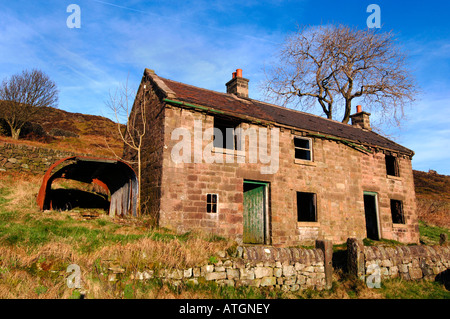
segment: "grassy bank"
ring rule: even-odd
[[[450,298],[449,292],[438,282],[410,282],[397,279],[383,282],[380,289],[368,289],[363,282],[349,277],[339,268],[335,271],[332,290],[322,291],[304,290],[296,292],[283,292],[275,289],[218,287],[217,285],[202,281],[197,285],[181,284],[177,286],[165,284],[160,279],[137,280],[131,275],[146,268],[189,267],[206,262],[218,251],[227,249],[234,243],[223,238],[197,233],[176,234],[168,230],[150,228],[145,220],[113,220],[96,211],[38,212],[35,200],[41,180],[40,176],[17,174],[6,174],[0,177],[0,298],[78,298],[83,294],[88,298],[238,298],[266,299],[271,298],[413,298]],[[420,222],[421,242],[432,244],[438,243],[440,233],[449,230]],[[82,289],[67,288],[67,266],[77,264],[81,267]],[[108,269],[116,267],[121,269],[115,281],[110,281]],[[98,218],[85,217],[100,214]],[[341,250],[346,248],[342,245],[336,248]]]

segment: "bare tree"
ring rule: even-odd
[[[113,152],[116,157],[127,162],[132,165],[137,165],[138,170],[137,175],[138,182],[137,205],[137,216],[141,216],[142,205],[141,196],[142,174],[142,168],[143,164],[142,159],[142,154],[144,139],[147,132],[146,110],[147,104],[145,93],[145,87],[144,90],[139,89],[133,106],[133,92],[128,86],[128,79],[126,84],[115,90],[114,94],[110,94],[109,99],[106,103],[107,107],[113,112],[117,125],[117,130],[123,143],[136,153],[136,161],[125,160],[122,155],[116,154]],[[122,123],[126,121],[126,126],[124,130]]]
[[[34,69],[30,71],[25,70],[20,74],[13,75],[8,79],[3,80],[0,87],[0,118],[3,118],[8,125],[11,131],[11,135],[14,139],[18,139],[22,128],[26,122],[33,120],[44,107],[56,107],[58,99],[58,92],[56,84],[44,73],[39,70]]]
[[[266,71],[266,80],[263,86],[267,96],[286,106],[298,107],[304,110],[309,110],[319,104],[327,118],[335,119],[337,113],[341,116],[340,120],[344,123],[348,123],[351,110],[352,101],[358,97],[368,110],[379,111],[382,120],[398,125],[404,116],[404,108],[408,103],[413,101],[418,92],[417,87],[407,67],[406,56],[400,49],[396,39],[392,33],[380,33],[374,29],[360,30],[346,26],[322,26],[311,28],[303,27],[286,39],[279,54],[279,62]]]

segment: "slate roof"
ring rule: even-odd
[[[232,94],[223,93],[205,89],[182,83],[160,77],[152,73],[147,73],[154,81],[165,93],[169,99],[206,107],[226,112],[232,114],[251,117],[265,121],[275,122],[284,125],[315,133],[336,137],[368,146],[373,146],[395,151],[412,156],[414,152],[374,132],[365,130],[346,124],[311,114],[290,109],[248,98],[239,98]]]

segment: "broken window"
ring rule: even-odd
[[[386,155],[385,158],[386,165],[386,169],[387,175],[394,176],[400,176],[399,173],[398,159],[395,157],[391,155]]]
[[[390,202],[391,211],[392,219],[393,223],[400,224],[405,224],[405,222],[403,212],[403,208],[402,201],[398,200],[391,199]]]
[[[295,158],[298,159],[306,160],[311,161],[312,159],[312,154],[311,139],[307,138],[294,137]]]
[[[301,192],[297,192],[297,216],[299,222],[317,222],[316,205],[316,194],[312,193]]]
[[[215,116],[214,121],[214,139],[213,146],[219,148],[223,148],[233,150],[239,150],[240,143],[238,143],[238,139],[235,133],[236,128],[238,127],[240,123],[227,119],[220,118]]]
[[[207,213],[217,213],[218,198],[218,194],[207,194]]]

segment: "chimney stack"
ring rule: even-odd
[[[362,107],[361,105],[357,105],[357,113],[350,115],[352,126],[371,131],[370,122],[369,116],[372,114],[362,111]]]
[[[236,72],[232,72],[232,79],[228,82],[226,83],[227,91],[228,94],[235,94],[236,96],[248,98],[248,84],[249,80],[242,77],[242,69],[237,69]]]

